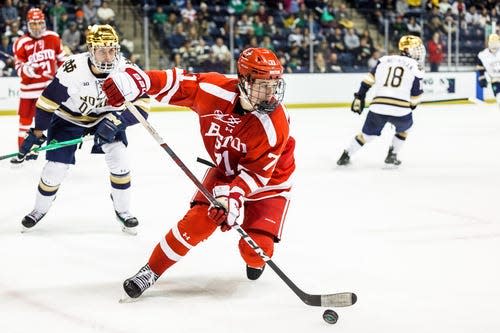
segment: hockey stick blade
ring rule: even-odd
[[[326,307],[345,307],[350,306],[356,303],[357,297],[355,293],[350,292],[346,292],[330,294],[317,295],[309,294],[300,289],[294,282],[290,280],[286,274],[269,258],[266,263],[288,286],[304,303],[311,306]]]

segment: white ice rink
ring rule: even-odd
[[[496,105],[421,106],[414,114],[415,124],[400,157],[403,163],[397,171],[384,169],[384,160],[392,134],[387,127],[382,137],[356,154],[350,167],[338,168],[335,163],[343,149],[360,129],[363,119],[345,109],[291,110],[293,132],[297,140],[295,186],[282,241],[278,246],[273,260],[300,287],[309,293],[356,292],[359,300],[353,307],[335,309],[341,318],[332,327],[322,320],[323,308],[305,306],[268,267],[259,281],[247,281],[237,246],[237,232],[216,233],[168,271],[137,303],[119,304],[124,279],[134,274],[147,260],[154,246],[186,211],[195,187],[140,124],[128,130],[132,160],[133,212],[140,220],[139,236],[133,237],[122,233],[115,219],[109,195],[109,179],[103,156],[89,155],[90,141],[77,154],[77,162],[60,188],[57,199],[48,215],[30,233],[20,234],[22,217],[31,211],[44,158],[18,169],[11,169],[8,161],[0,161],[0,333],[103,332],[107,333],[178,332],[244,332],[461,333],[500,333],[500,112]],[[201,178],[205,167],[195,162],[196,156],[207,157],[202,146],[195,115],[188,112],[153,113],[149,119],[184,162]],[[13,116],[0,117],[0,155],[14,151],[18,120]]]

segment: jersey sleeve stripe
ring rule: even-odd
[[[167,82],[165,86],[161,91],[156,97],[157,100],[161,102],[169,103],[171,98],[178,90],[180,85],[179,81],[182,80],[182,70],[176,68],[173,70],[167,70]]]
[[[251,113],[258,118],[262,125],[265,131],[270,147],[274,147],[276,145],[277,141],[277,136],[276,131],[274,127],[274,125],[269,115],[260,113],[256,111],[255,111]]]
[[[236,93],[229,91],[211,83],[202,82],[198,85],[202,90],[210,94],[234,104],[234,101],[237,95]]]
[[[35,106],[45,111],[50,112],[54,112],[59,106],[60,105],[56,103],[42,95],[42,96],[39,97]]]

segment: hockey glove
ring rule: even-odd
[[[102,89],[108,99],[108,104],[114,106],[120,106],[126,101],[133,101],[145,93],[149,88],[150,83],[149,78],[146,73],[136,67],[126,67],[123,71],[112,73],[104,82]]]
[[[484,76],[480,78],[479,79],[479,83],[480,87],[485,88],[487,87],[488,83],[485,77]]]
[[[355,99],[353,101],[351,105],[351,111],[360,114],[362,113],[365,106],[365,101],[364,97],[362,97],[357,93],[354,94]]]
[[[35,64],[25,63],[22,67],[22,71],[24,75],[28,77],[33,79],[37,79],[42,77],[43,68],[37,64]]]
[[[117,114],[108,114],[103,120],[98,123],[96,130],[94,134],[94,146],[99,147],[106,143],[110,143],[114,141],[115,137],[119,131],[123,130],[126,126],[122,120],[121,116]]]
[[[31,128],[30,128],[25,138],[23,143],[20,148],[18,153],[17,158],[20,161],[24,160],[27,154],[32,150],[40,147],[47,139],[43,132],[40,132],[41,136],[37,136],[35,133],[35,129]],[[33,153],[32,158],[33,159],[37,159],[38,155]]]
[[[214,220],[220,226],[222,231],[226,231],[231,229],[231,227],[235,225],[240,213],[240,209],[242,205],[242,194],[235,188],[231,189],[229,185],[220,185],[214,187],[213,192],[214,197],[220,204],[220,206],[210,205],[208,212],[208,216]]]

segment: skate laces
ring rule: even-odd
[[[27,215],[31,217],[34,219],[34,220],[38,222],[45,214],[45,213],[40,212],[36,210],[34,210],[29,214]]]
[[[127,221],[129,219],[134,218],[134,216],[127,211],[125,212],[117,213],[122,220]]]
[[[145,265],[132,279],[139,287],[142,291],[148,288],[155,283],[155,282],[158,278],[158,274],[157,276],[150,268],[149,265]]]

